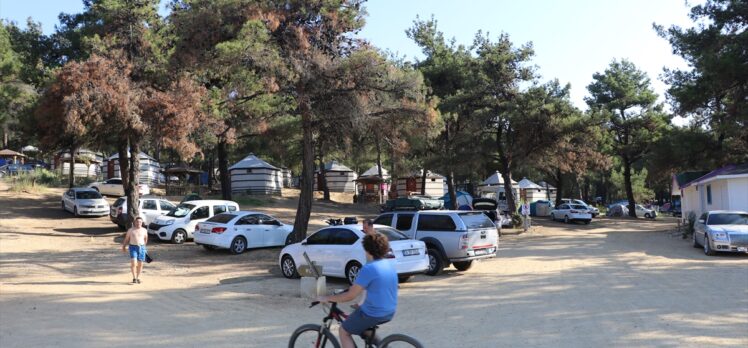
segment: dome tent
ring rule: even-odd
[[[235,193],[253,195],[269,195],[271,194],[280,195],[282,191],[282,175],[280,169],[271,165],[253,154],[251,154],[240,161],[229,167],[229,173],[231,184],[231,192]]]

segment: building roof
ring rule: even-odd
[[[544,188],[540,186],[526,178],[523,178],[518,184],[519,188],[522,189],[541,189]]]
[[[708,171],[689,171],[684,173],[674,174],[673,176],[679,188],[684,186],[692,181],[701,177],[709,173]]]
[[[25,155],[15,151],[8,149],[2,149],[4,150],[0,150],[0,156],[15,156],[26,157]]]
[[[377,177],[378,179],[379,175],[379,169],[378,165],[375,164],[370,168],[360,175],[359,178]],[[383,178],[385,179],[389,178],[389,176],[388,172],[385,168],[381,168]]]
[[[481,185],[486,186],[500,185],[504,182],[500,172],[496,170],[493,174],[483,181]],[[511,182],[513,186],[517,184],[517,182],[513,180]]]
[[[445,179],[443,178],[445,177],[441,175],[430,171],[427,171],[427,175],[426,173],[427,178]],[[407,176],[405,177],[419,177],[419,178],[423,176],[423,169],[421,169],[411,173]]]
[[[139,157],[139,159],[141,159],[145,158],[151,160],[155,162],[155,158],[152,157],[143,152],[140,152]],[[117,152],[110,156],[107,160],[109,161],[120,158],[119,157],[119,153]],[[128,159],[130,155],[130,154],[128,150]]]
[[[271,165],[253,154],[249,155],[240,161],[229,167],[229,170],[238,169],[253,169],[257,168],[258,169],[262,168],[274,170],[279,170],[279,168]]]
[[[333,160],[327,163],[325,163],[324,167],[326,172],[353,172],[353,170],[344,165],[339,163],[339,162]]]
[[[545,181],[542,181],[538,182],[538,185],[542,187],[543,189],[547,188],[549,190],[556,190],[556,187],[553,186],[549,184]]]
[[[705,183],[720,179],[724,179],[740,177],[748,177],[748,163],[744,163],[737,165],[729,165],[715,170],[694,180],[691,181],[683,186],[683,188],[688,187],[692,185]]]

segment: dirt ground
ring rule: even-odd
[[[675,220],[664,218],[653,221],[596,219],[591,225],[567,225],[537,218],[530,233],[503,236],[498,258],[480,262],[466,273],[451,269],[436,277],[418,276],[400,287],[398,312],[394,320],[382,327],[382,334],[400,332],[416,337],[428,347],[748,347],[748,256],[740,255],[707,256],[672,234]],[[157,261],[146,266],[140,285],[131,285],[127,257],[118,249],[122,233],[106,218],[76,218],[60,209],[60,189],[41,195],[17,194],[7,191],[7,186],[0,180],[0,347],[284,347],[296,326],[319,322],[324,314],[319,308],[307,309],[309,300],[299,297],[299,281],[282,278],[276,263],[280,248],[253,250],[241,255],[205,251],[191,243],[181,245],[152,242],[148,249]],[[361,208],[348,203],[315,204],[310,231],[323,225],[323,217],[375,216],[375,207]],[[257,208],[292,223],[297,201],[292,197],[275,198],[269,207]],[[328,280],[329,287],[345,287],[342,280]]]

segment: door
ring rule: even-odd
[[[697,241],[698,242],[702,245],[704,245],[706,229],[706,219],[708,218],[708,214],[704,212],[694,224],[694,234]]]
[[[330,272],[336,274],[345,274],[345,268],[350,260],[357,259],[354,251],[358,250],[361,251],[363,247],[354,245],[360,238],[353,232],[347,229],[341,228],[332,228],[329,243],[323,252],[323,259]],[[358,260],[358,262],[363,264],[363,260]]]
[[[259,223],[260,219],[258,214],[253,214],[249,215],[246,215],[238,220],[235,224],[237,235],[241,235],[245,237],[247,241],[247,247],[255,248],[263,246],[263,236],[262,227]]]
[[[145,218],[145,223],[148,224],[156,219],[160,214],[158,203],[158,201],[154,199],[141,199],[141,213]]]
[[[310,260],[314,263],[323,267],[323,274],[333,276],[342,276],[344,275],[330,272],[330,268],[325,259],[325,250],[329,247],[331,234],[332,234],[332,228],[327,228],[319,231],[308,237],[302,245],[304,247],[301,249],[302,253],[306,252]],[[297,264],[306,264],[306,261],[302,255],[300,255]]]
[[[395,228],[399,231],[405,234],[410,238],[415,239],[415,231],[412,227],[413,222],[414,214],[410,213],[397,213],[396,216]]]
[[[259,215],[259,227],[262,231],[263,238],[262,239],[263,246],[277,246],[284,245],[287,234],[281,223],[277,220],[269,216],[265,215]]]
[[[75,192],[71,189],[66,192],[63,199],[63,203],[65,207],[66,210],[73,211],[75,203]]]
[[[190,215],[190,219],[184,228],[188,235],[191,237],[196,225],[200,222],[207,220],[210,216],[210,206],[200,206],[193,209]]]

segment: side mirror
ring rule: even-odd
[[[700,219],[699,218],[698,223],[703,224],[705,224],[705,220],[704,219]]]

